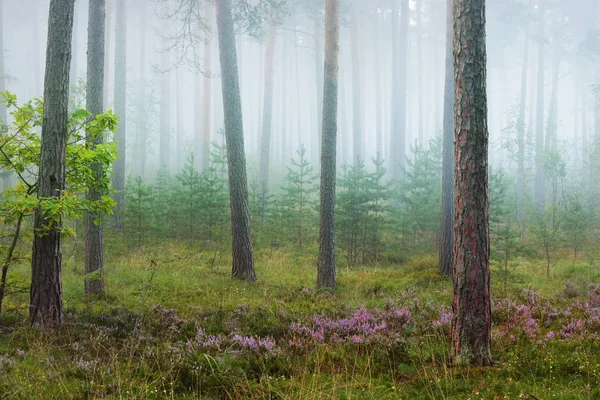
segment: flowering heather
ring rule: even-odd
[[[350,317],[335,319],[322,315],[314,316],[311,324],[293,323],[290,328],[291,338],[289,342],[292,347],[303,347],[318,343],[364,343],[376,341],[392,343],[399,339],[405,328],[414,323],[411,311],[406,309],[387,309],[383,311],[376,309],[369,311],[363,307],[359,307]]]
[[[15,361],[10,358],[6,353],[5,355],[1,356],[0,357],[0,371],[6,371],[14,367],[15,363]]]
[[[259,338],[243,336],[237,335],[232,336],[232,341],[236,344],[243,350],[248,350],[254,352],[262,352],[269,353],[273,352],[276,348],[276,343],[270,339],[266,338]]]

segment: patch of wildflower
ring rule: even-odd
[[[10,358],[6,353],[5,355],[1,356],[0,357],[0,371],[7,371],[13,368],[16,364],[14,360]]]

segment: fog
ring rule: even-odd
[[[546,2],[544,37],[539,37],[539,1],[519,0],[489,0],[487,6],[488,86],[491,167],[516,168],[515,151],[516,127],[522,88],[522,73],[526,73],[525,130],[530,148],[535,137],[539,44],[544,43],[543,122],[547,130],[549,111],[556,117],[558,146],[571,171],[583,165],[593,136],[594,124],[594,84],[598,70],[588,43],[597,25],[597,6],[590,0]],[[200,160],[205,127],[204,86],[210,82],[210,137],[213,142],[222,143],[223,115],[214,9],[208,19],[191,21],[188,27],[177,12],[178,1],[129,0],[127,4],[127,175],[140,175],[151,180],[159,166],[161,117],[168,130],[168,168],[175,173],[191,152]],[[343,2],[340,54],[338,163],[351,163],[359,149],[362,158],[368,160],[376,155],[379,131],[383,158],[390,160],[390,124],[392,80],[392,16],[391,1]],[[277,28],[273,70],[272,153],[270,170],[276,177],[302,144],[308,150],[311,163],[318,167],[319,123],[318,99],[319,73],[323,43],[322,8],[306,0],[287,6]],[[426,146],[442,133],[444,78],[446,3],[441,0],[410,0],[406,84],[406,157],[411,158],[410,146]],[[4,50],[8,89],[24,101],[42,95],[46,41],[48,1],[44,0],[4,1]],[[267,23],[250,31],[241,26],[238,33],[237,45],[244,123],[244,136],[250,174],[257,172],[263,111]],[[83,95],[77,96],[76,87],[84,84],[86,72],[87,10],[85,1],[76,3],[71,82],[73,89],[72,101],[85,104]],[[106,108],[113,108],[114,84],[116,1],[108,0],[106,26]],[[204,62],[204,40],[210,45],[211,63]],[[523,69],[526,41],[528,65]],[[205,8],[198,6],[197,12],[204,17]],[[358,137],[352,132],[359,122]]]

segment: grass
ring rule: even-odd
[[[0,399],[78,399],[82,398],[143,399],[251,398],[261,399],[600,399],[600,324],[594,314],[597,288],[590,283],[600,284],[600,269],[585,262],[571,262],[569,254],[561,255],[553,267],[551,279],[546,278],[543,259],[515,259],[510,268],[506,297],[503,284],[504,274],[500,263],[492,262],[492,294],[495,299],[493,353],[498,362],[493,368],[455,367],[449,364],[448,325],[434,323],[450,303],[452,289],[450,280],[438,274],[436,258],[427,256],[408,260],[403,265],[352,267],[338,267],[339,290],[334,294],[314,290],[316,249],[297,255],[281,250],[264,250],[256,253],[257,282],[252,284],[230,279],[230,261],[226,255],[211,263],[213,255],[200,252],[182,243],[165,243],[143,249],[124,249],[115,237],[109,238],[105,274],[107,296],[102,299],[85,299],[80,253],[63,267],[65,325],[50,332],[26,327],[27,292],[13,294],[6,301],[6,311],[0,318]],[[391,324],[390,315],[399,310],[412,314],[409,321],[372,338],[313,341],[300,335],[292,326],[311,328],[316,316],[325,315],[330,321],[347,321],[359,307]],[[246,348],[234,335],[273,342],[275,350]],[[19,265],[9,272],[12,285],[28,282],[28,265]],[[538,327],[534,336],[527,333],[524,320],[514,317],[522,304]],[[213,335],[224,342],[219,346],[198,345]],[[585,329],[570,331],[563,325],[581,320]],[[298,338],[304,345],[296,348],[288,343]],[[557,340],[544,339],[552,331],[557,333]],[[388,333],[398,335],[388,340]]]

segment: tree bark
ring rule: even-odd
[[[559,97],[558,93],[560,68],[562,51],[562,43],[561,36],[563,33],[560,29],[556,35],[554,42],[554,59],[552,75],[552,86],[546,126],[545,146],[547,150],[555,150],[557,145],[558,115],[558,103]]]
[[[400,0],[400,16],[399,18],[398,0],[394,0],[392,10],[392,59],[393,76],[392,83],[391,118],[391,125],[390,140],[391,144],[390,167],[392,178],[396,179],[400,179],[405,164],[406,148],[406,95],[407,63],[409,8],[408,0]],[[400,31],[398,34],[398,20],[400,20]]]
[[[322,39],[323,29],[318,17],[315,17],[314,22],[314,35],[315,57],[315,67],[316,85],[317,101],[316,105],[317,111],[317,123],[318,137],[317,139],[318,157],[321,157],[322,129],[323,111],[322,107],[324,92],[323,84],[324,80],[323,69],[324,65],[323,56],[320,51],[323,47]]]
[[[488,138],[487,115],[486,75],[485,8],[485,0],[454,0],[454,60],[455,92],[454,115],[455,145],[455,210],[454,229],[455,235],[453,280],[454,286],[451,354],[455,363],[460,364],[471,363],[484,366],[492,365],[491,348],[491,311],[489,257],[490,246],[489,238],[488,183]]]
[[[376,121],[376,148],[377,154],[383,158],[383,102],[382,98],[384,95],[382,91],[382,79],[381,75],[383,68],[381,62],[382,58],[380,53],[382,48],[381,43],[383,39],[382,31],[381,27],[383,23],[376,9],[373,13],[374,19],[374,25],[373,30],[375,37],[374,43],[375,47],[375,95],[375,107],[376,111],[375,115]]]
[[[325,41],[325,53],[324,76],[322,141],[321,164],[320,207],[320,224],[319,247],[317,287],[332,290],[336,289],[335,239],[335,206],[336,184],[336,148],[337,126],[338,78],[339,64],[339,32],[340,4],[339,0],[326,0]]]
[[[106,0],[106,8],[105,31],[105,35],[104,68],[104,76],[103,99],[104,110],[107,110],[109,107],[109,96],[110,70],[110,56],[112,44],[112,0]]]
[[[248,196],[246,162],[244,148],[243,125],[241,102],[238,76],[234,29],[231,11],[231,0],[216,0],[217,19],[223,102],[227,151],[231,213],[232,241],[232,277],[249,281],[256,281],[250,231],[250,222],[248,206]]]
[[[539,10],[538,33],[538,57],[537,86],[536,126],[535,149],[535,197],[537,208],[543,208],[545,201],[545,183],[544,160],[544,87],[545,43],[544,39],[545,23],[545,11],[544,0],[540,0],[538,6]]]
[[[203,134],[203,151],[202,164],[204,169],[208,168],[210,164],[211,131],[211,90],[212,80],[210,76],[212,73],[212,36],[210,40],[205,38],[204,49],[204,72],[205,74],[203,92],[204,90],[203,105],[203,113],[202,113],[204,121]],[[213,16],[212,11],[212,6],[209,0],[205,0],[205,24],[210,27],[212,27],[212,20]]]
[[[74,11],[74,0],[50,0],[44,96],[44,122],[42,129],[40,162],[38,182],[38,198],[60,197],[65,187],[65,174],[69,87],[69,77],[71,57],[71,47]],[[36,210],[34,228],[36,232],[44,228],[48,231],[42,235],[36,234],[33,241],[32,262],[32,279],[30,291],[30,325],[49,327],[62,323],[63,317],[61,274],[61,221],[55,224],[49,224],[41,210]]]
[[[353,137],[353,144],[352,163],[358,163],[358,160],[363,158],[363,147],[362,138],[363,138],[362,129],[361,79],[359,43],[359,2],[355,1],[352,6],[351,38],[352,66],[352,101]]]
[[[443,134],[442,186],[442,195],[439,256],[440,262],[440,272],[448,276],[452,276],[454,232],[453,224],[454,206],[454,119],[453,111],[454,101],[454,92],[453,39],[454,35],[453,24],[453,11],[452,0],[447,0],[446,39],[445,78],[444,103]]]
[[[263,197],[267,193],[269,182],[269,172],[272,137],[273,107],[274,77],[274,61],[276,38],[277,29],[272,19],[269,24],[269,29],[265,53],[264,70],[264,80],[262,126],[262,131],[260,147],[259,176],[261,181]],[[263,220],[267,216],[263,215]]]
[[[517,211],[517,219],[522,220],[524,216],[525,192],[525,119],[527,96],[527,85],[528,81],[527,77],[529,66],[529,56],[530,26],[528,23],[526,29],[524,36],[524,46],[523,61],[521,75],[521,88],[519,113],[517,123]],[[533,10],[533,0],[529,0],[529,11]]]
[[[86,95],[88,111],[94,116],[103,112],[103,105],[105,42],[105,0],[89,0],[87,78],[87,91]],[[103,235],[102,226],[98,220],[103,216],[93,211],[88,211],[85,221],[86,234],[85,239],[85,269],[86,277],[84,283],[86,295],[99,295],[104,293],[103,268]],[[89,201],[100,201],[103,194],[99,187],[102,174],[102,164],[94,164],[91,169],[96,180],[95,185],[89,188],[87,195]],[[92,149],[103,142],[102,137],[92,138],[88,135],[88,143]]]
[[[114,164],[113,173],[113,186],[115,191],[114,198],[116,205],[114,213],[114,224],[117,229],[124,230],[124,221],[123,217],[125,204],[125,176],[126,154],[126,128],[127,116],[126,111],[127,105],[126,101],[127,71],[127,17],[126,12],[127,0],[117,2],[116,16],[115,45],[115,78],[114,101],[115,113],[119,116],[120,120],[116,130],[115,141],[117,146],[118,156]]]
[[[171,99],[170,88],[170,79],[171,75],[169,69],[169,52],[165,49],[161,55],[161,90],[160,109],[159,144],[159,167],[163,169],[169,170],[170,166],[170,136],[171,116],[170,103]],[[168,34],[166,21],[163,21],[162,28],[162,35],[166,38]]]
[[[423,64],[422,49],[422,36],[423,32],[422,25],[422,4],[421,0],[416,0],[415,4],[416,12],[416,30],[417,72],[417,83],[418,105],[418,109],[419,111],[417,116],[418,122],[418,142],[419,146],[424,146],[424,132],[423,119],[425,112],[423,108],[423,99],[424,95],[423,88],[423,76],[425,68]]]

